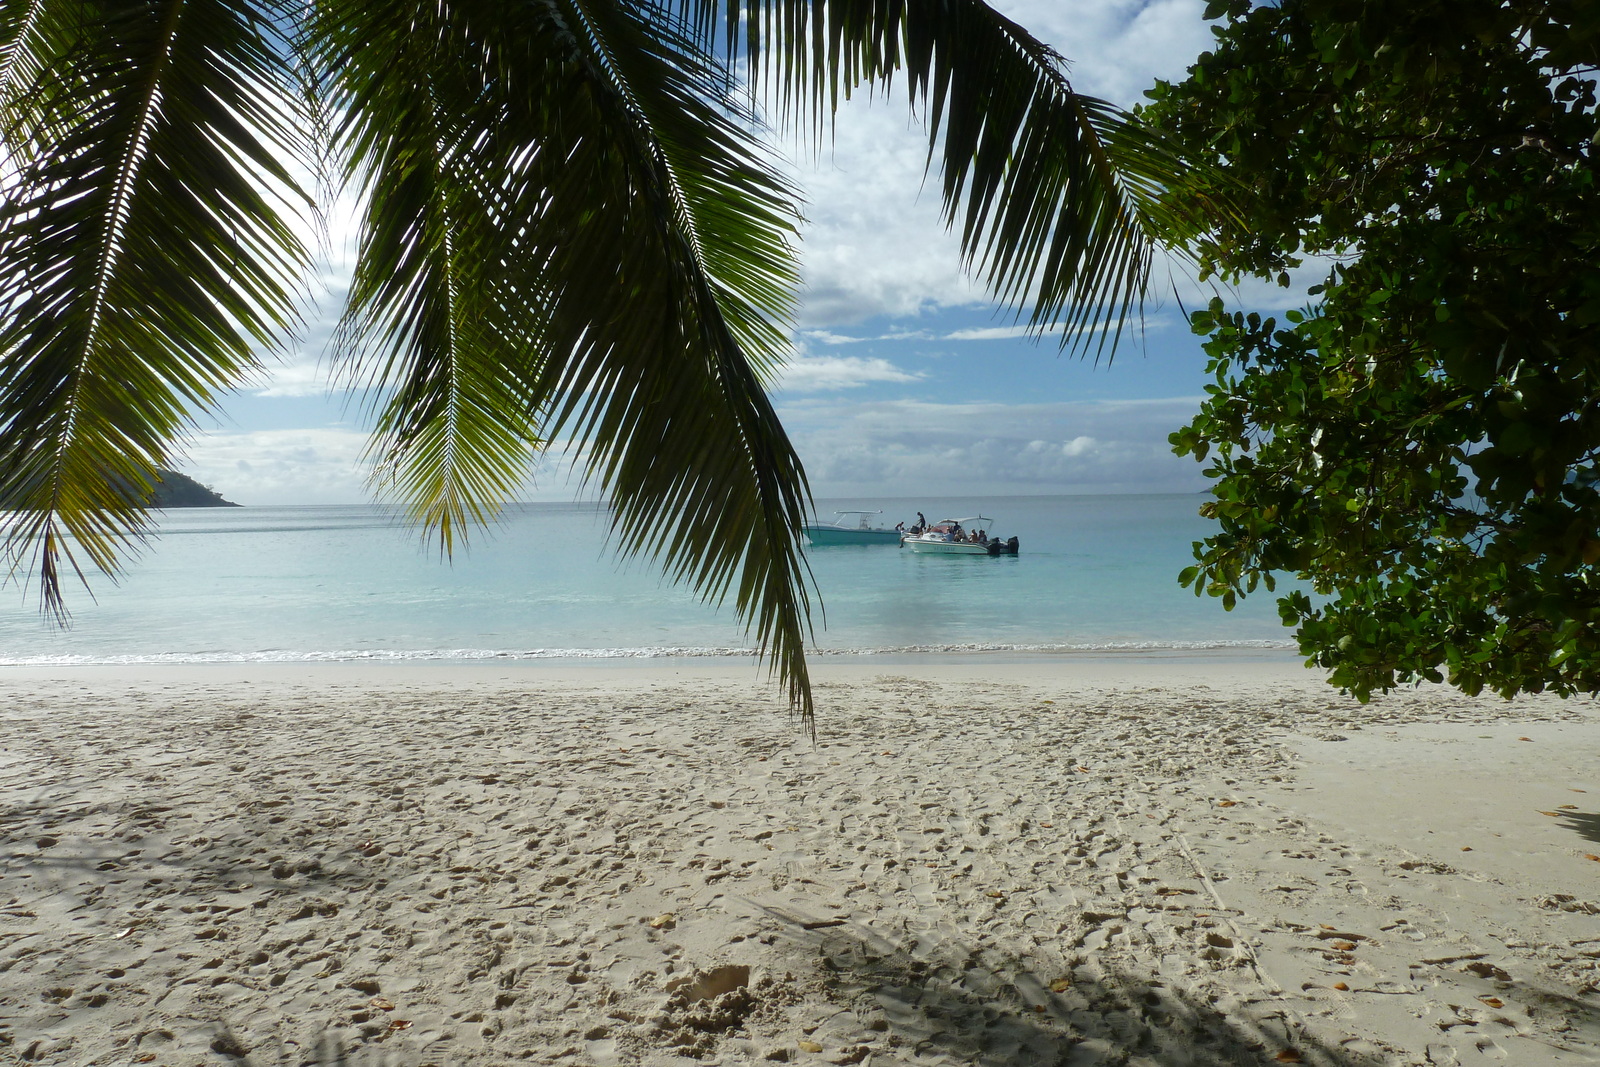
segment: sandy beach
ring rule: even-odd
[[[1359,706],[1290,661],[1024,658],[935,663],[818,663],[819,739],[813,744],[751,665],[655,664],[622,668],[301,666],[9,669],[0,674],[0,1060],[52,1064],[689,1064],[1488,1064],[1600,1064],[1600,715],[1589,700],[1466,698],[1445,688],[1403,692]]]

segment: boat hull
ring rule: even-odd
[[[979,556],[1018,555],[1018,548],[1014,538],[1006,541],[992,540],[986,543],[958,542],[925,539],[908,536],[901,541],[903,547],[916,552],[950,555],[972,555]]]
[[[976,543],[927,540],[907,536],[902,542],[904,547],[916,552],[955,555],[989,555],[989,550],[985,545]]]
[[[880,530],[807,525],[802,529],[813,546],[849,545],[891,545],[900,543],[901,533],[894,530]]]

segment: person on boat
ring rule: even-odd
[[[926,529],[927,523],[924,515],[919,511],[917,514],[916,532],[920,533],[922,530]]]
[[[905,533],[905,526],[903,521],[896,523],[895,531],[901,533]]]
[[[985,545],[988,543],[988,538],[985,530],[980,529],[977,533],[975,539],[977,543]]]

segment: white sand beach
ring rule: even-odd
[[[813,745],[752,666],[661,664],[613,668],[301,666],[9,669],[0,674],[0,1061],[52,1064],[761,1064],[1509,1064],[1600,1064],[1600,715],[1590,701],[1468,699],[1447,689],[1402,692],[1359,706],[1290,662],[1021,657],[889,666],[868,661],[817,664],[820,737]]]

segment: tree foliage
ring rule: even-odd
[[[897,78],[929,123],[931,160],[967,261],[999,297],[1029,303],[1029,322],[1104,342],[1142,295],[1154,237],[1172,224],[1163,186],[1177,167],[1161,140],[1111,106],[1072,92],[1060,56],[976,0],[301,0],[0,0],[0,508],[10,573],[37,572],[45,608],[63,613],[62,570],[115,572],[148,529],[143,501],[185,432],[293,335],[320,179],[362,196],[359,256],[335,351],[342,374],[372,388],[374,484],[432,531],[444,553],[520,484],[530,454],[563,435],[582,441],[586,474],[614,504],[616,540],[718,603],[730,596],[809,717],[805,653],[810,601],[798,537],[809,502],[805,475],[764,390],[784,360],[795,293],[798,196],[761,143],[756,100],[821,131],[841,97],[864,85],[886,92]]]
[[[1277,600],[1304,653],[1361,698],[1404,682],[1446,679],[1467,692],[1600,691],[1600,219],[1600,153],[1595,90],[1600,63],[1600,4],[1592,0],[1424,0],[1400,5],[1364,0],[1290,0],[1268,7],[1230,0],[1211,4],[1217,40],[1180,85],[1159,85],[1149,117],[1173,131],[1195,159],[1221,161],[1246,188],[1247,228],[1215,219],[1200,245],[1205,268],[1227,279],[1280,278],[1302,262],[1328,266],[1310,304],[1272,319],[1231,310],[1219,299],[1192,317],[1214,378],[1198,418],[1172,438],[1175,449],[1208,462],[1214,498],[1202,510],[1218,522],[1181,580],[1227,605],[1284,572],[1310,585]]]

